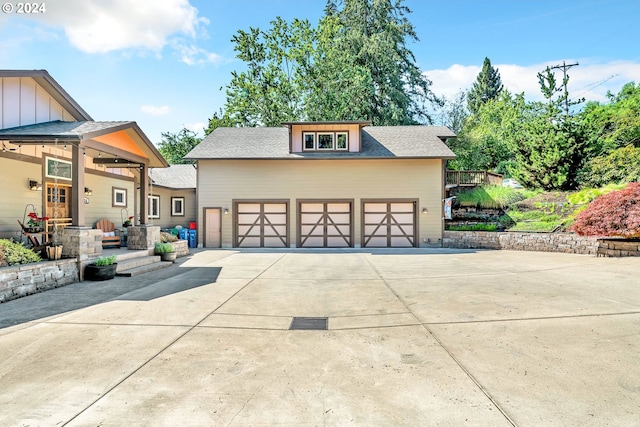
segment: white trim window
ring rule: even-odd
[[[160,196],[155,195],[151,195],[149,196],[148,197],[148,218],[159,219],[160,217]]]
[[[348,132],[341,131],[339,132],[322,132],[303,132],[302,137],[303,151],[348,151]]]
[[[318,132],[317,135],[318,142],[317,145],[317,150],[334,150],[334,132],[324,132],[322,133]]]
[[[127,207],[127,189],[123,188],[112,187],[112,207]]]
[[[72,180],[72,162],[59,159],[55,159],[50,157],[46,157],[46,177],[68,180]]]
[[[336,150],[345,151],[349,150],[348,149],[348,132],[336,132]]]
[[[183,197],[172,197],[171,200],[171,207],[172,205],[171,214],[173,216],[185,216],[184,207],[185,202],[185,198]]]
[[[316,134],[313,132],[303,132],[303,150],[308,151],[312,151],[316,149],[315,140],[316,142]]]

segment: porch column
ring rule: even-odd
[[[84,156],[82,155],[80,147],[72,143],[72,178],[71,201],[71,209],[72,225],[81,227],[85,226],[84,199],[84,190],[85,186],[84,173]]]
[[[145,225],[148,221],[148,185],[149,181],[148,172],[148,168],[146,164],[142,164],[140,172],[140,191],[139,195],[140,219],[140,225]]]

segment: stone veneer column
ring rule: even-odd
[[[154,248],[156,242],[160,242],[160,226],[144,225],[138,226],[130,226],[127,230],[127,248],[130,250],[145,250]]]
[[[59,230],[56,238],[58,243],[63,245],[62,256],[65,258],[77,258],[80,262],[102,254],[102,231],[100,230],[87,227],[72,226],[68,226]]]

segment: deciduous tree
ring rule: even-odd
[[[188,163],[183,158],[188,152],[192,150],[195,146],[201,142],[201,138],[196,135],[198,134],[188,129],[184,128],[177,133],[165,132],[161,133],[162,140],[158,145],[158,149],[165,159],[171,164],[179,164]]]

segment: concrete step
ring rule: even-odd
[[[145,256],[132,258],[121,260],[120,258],[118,261],[117,272],[119,272],[127,270],[141,266],[143,266],[160,262],[161,258],[160,256],[153,256],[147,255]]]
[[[169,267],[173,264],[172,262],[158,261],[156,262],[150,263],[129,268],[121,270],[120,269],[118,264],[118,270],[116,274],[117,276],[128,277],[136,276],[142,274],[153,271],[163,268]],[[153,257],[158,259],[161,257]]]

